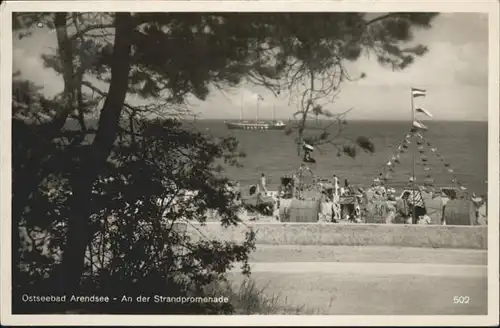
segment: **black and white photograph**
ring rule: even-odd
[[[364,324],[406,325],[409,315],[422,324],[498,324],[499,110],[498,85],[498,1],[470,2],[397,3],[338,2],[184,1],[31,2],[2,4],[2,133],[2,324],[84,324],[88,322],[113,325],[170,324],[292,325],[355,324],[359,316],[368,316]]]

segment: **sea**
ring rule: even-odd
[[[415,174],[417,181],[424,181],[428,173],[433,178],[435,188],[453,186],[453,177],[472,194],[487,195],[488,135],[488,123],[483,122],[429,121],[424,123],[429,129],[421,134],[432,146],[424,148],[429,171],[424,171],[419,152],[415,143],[410,144],[407,151],[400,155],[400,163],[395,165],[386,184],[399,189],[407,183],[412,174],[414,158],[416,163]],[[350,185],[369,186],[378,175],[384,172],[386,164],[396,152],[398,146],[408,133],[411,127],[409,122],[389,121],[349,121],[341,135],[342,140],[354,140],[360,136],[369,138],[375,146],[375,151],[371,153],[359,151],[355,159],[345,155],[339,157],[333,145],[324,145],[315,149],[312,156],[317,162],[309,165],[311,177],[331,178],[335,174],[342,183],[347,179]],[[187,123],[194,129],[217,136],[234,136],[239,142],[240,149],[247,155],[239,161],[243,167],[225,166],[223,171],[230,179],[239,181],[243,186],[257,183],[262,173],[266,175],[269,190],[276,190],[280,183],[280,178],[285,175],[295,173],[303,162],[297,151],[296,132],[288,135],[283,131],[276,130],[262,131],[240,130],[228,130],[223,120],[198,120]],[[309,131],[314,134],[315,125],[321,126],[322,122],[308,122]],[[437,149],[433,153],[430,148]]]

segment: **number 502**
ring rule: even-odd
[[[470,297],[468,296],[454,296],[453,299],[454,304],[469,304],[470,300]]]

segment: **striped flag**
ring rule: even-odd
[[[413,126],[415,129],[422,130],[426,130],[428,129],[425,125],[420,122],[416,121],[413,121]]]
[[[310,152],[314,151],[314,147],[311,145],[305,142],[303,144],[303,149]]]
[[[409,197],[408,198],[409,203],[417,207],[420,207],[425,208],[425,206],[421,192],[419,190],[415,190],[411,192]]]
[[[421,113],[431,118],[433,118],[433,117],[432,113],[431,113],[425,109],[420,107],[418,107],[417,109],[416,107],[416,112],[419,113]]]
[[[414,88],[410,89],[412,90],[412,95],[414,98],[417,97],[421,97],[426,96],[426,90]]]

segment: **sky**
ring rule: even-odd
[[[488,21],[487,14],[471,13],[443,13],[434,20],[432,29],[415,31],[414,42],[424,44],[429,48],[429,52],[403,71],[395,72],[388,68],[381,67],[374,58],[363,57],[347,67],[352,76],[365,72],[366,78],[353,82],[345,82],[341,88],[341,92],[334,103],[325,107],[330,111],[339,113],[351,108],[347,118],[353,120],[411,120],[410,88],[415,87],[427,90],[427,96],[415,99],[415,105],[423,107],[434,115],[435,120],[487,120],[488,112]],[[244,119],[255,119],[257,112],[257,98],[259,94],[265,99],[259,102],[259,118],[271,118],[274,110],[275,118],[288,119],[298,110],[296,104],[290,102],[290,97],[286,94],[277,99],[267,90],[247,84],[243,84],[238,87],[223,92],[215,91],[204,101],[192,101],[192,111],[198,113],[199,118],[213,119],[218,118],[240,118],[240,112]],[[56,46],[55,32],[40,28],[31,37],[20,40],[13,38],[13,70],[21,70],[22,76],[44,87],[44,91],[48,96],[62,91],[63,87],[62,78],[49,69],[44,67],[40,56],[45,53],[52,53]]]

